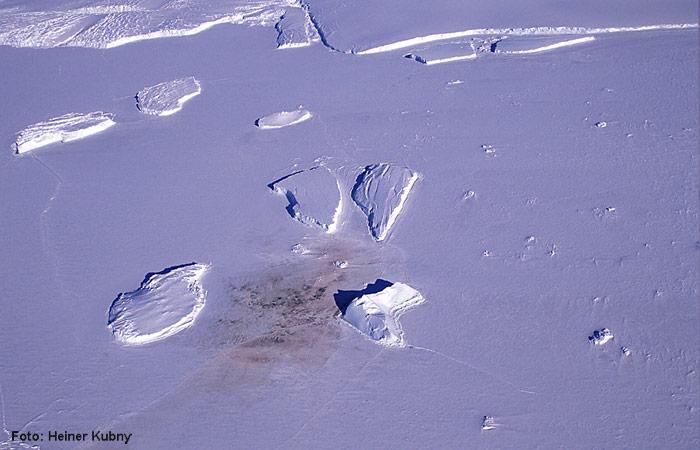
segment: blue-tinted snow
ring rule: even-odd
[[[698,250],[698,47],[697,30],[599,34],[594,42],[537,54],[487,57],[428,68],[401,57],[411,49],[373,56],[344,55],[320,45],[278,51],[275,28],[220,26],[190,37],[146,41],[101,51],[77,48],[38,50],[0,47],[4,112],[1,128],[0,177],[2,230],[0,341],[2,404],[6,429],[45,431],[105,428],[134,433],[132,448],[497,448],[696,448],[698,441]],[[265,185],[294,166],[308,167],[321,156],[334,165],[344,193],[350,192],[362,166],[390,161],[423,175],[388,240],[377,246],[360,209],[351,206],[341,232],[330,235],[294,223]],[[105,315],[117,292],[135,288],[146,272],[179,261],[211,261],[206,304],[192,327],[157,344],[135,348],[116,345]],[[355,289],[378,277],[414,286],[429,301],[400,318],[410,346],[399,349],[379,347],[342,323],[332,293]],[[18,158],[9,151],[19,130],[54,117],[81,111],[111,111],[120,123],[110,131]],[[594,21],[568,3],[568,26],[609,27],[698,21],[696,9],[674,16],[685,3],[640,3],[616,16],[605,4]],[[144,87],[194,74],[202,84],[202,95],[168,120],[148,120],[134,108],[134,94]],[[387,16],[379,8],[346,26],[368,29],[389,17],[418,27],[366,43],[380,45],[425,34],[485,27],[557,25],[558,20],[517,23],[524,7],[503,13],[503,23],[472,22],[422,29],[408,7]],[[267,132],[253,126],[254,119],[302,103],[315,117],[302,125]],[[614,332],[614,340],[597,347],[587,338],[604,327]],[[553,12],[528,3],[527,9],[542,18]],[[342,35],[324,34],[327,43]],[[63,447],[44,442],[41,449]]]

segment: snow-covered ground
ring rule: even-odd
[[[0,125],[0,250],[0,376],[1,448],[117,448],[125,443],[92,441],[91,431],[131,434],[127,448],[697,448],[700,443],[700,285],[698,4],[694,1],[616,0],[605,2],[366,1],[311,0],[303,1],[0,0],[0,92],[3,103]],[[87,441],[59,441],[48,436],[53,432],[87,433]]]
[[[78,140],[101,132],[115,125],[111,115],[101,112],[94,112],[89,114],[71,113],[42,122],[30,125],[18,132],[15,144],[15,153],[22,154],[46,146],[53,144]]]
[[[125,345],[141,345],[161,340],[178,333],[191,326],[205,305],[206,292],[201,285],[201,279],[208,269],[206,265],[192,263],[168,268],[158,273],[149,273],[138,289],[125,293],[120,293],[109,308],[108,325],[118,342]]]
[[[139,91],[136,96],[137,108],[145,114],[161,116],[168,116],[176,113],[181,110],[185,102],[201,94],[201,84],[193,77],[188,77],[184,78],[163,82],[153,86],[146,87]]]
[[[266,115],[257,119],[255,123],[259,128],[265,130],[282,128],[294,125],[303,122],[312,118],[312,113],[306,109],[301,108],[291,111],[282,111]]]

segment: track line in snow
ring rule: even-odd
[[[525,389],[523,389],[515,384],[484,369],[482,369],[471,364],[438,351],[429,348],[417,346],[409,344],[405,346],[408,348],[423,351],[437,355],[456,363],[487,375],[503,383],[507,384],[516,389],[520,392],[530,394],[537,394],[537,392]]]

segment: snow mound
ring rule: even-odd
[[[332,233],[336,231],[339,219],[342,212],[342,200],[339,181],[326,167],[318,166],[305,170],[301,170],[285,176],[269,184],[268,187],[276,193],[285,197],[288,203],[286,210],[292,218],[305,225],[323,230],[328,233]]]
[[[490,416],[486,415],[488,416],[483,416],[481,423],[481,429],[485,431],[487,431],[495,429],[497,425],[496,424],[494,416]]]
[[[147,274],[140,287],[133,291],[119,294],[109,309],[108,325],[117,341],[123,345],[141,345],[161,340],[180,332],[192,325],[205,304],[206,292],[201,286],[201,279],[209,269],[209,265],[191,263],[168,268],[160,272]]]
[[[258,128],[263,129],[278,129],[294,125],[305,121],[309,119],[313,116],[311,112],[305,109],[301,108],[293,111],[283,111],[267,115],[257,119],[255,123]]]
[[[182,109],[184,103],[201,93],[201,85],[193,76],[161,83],[143,89],[136,95],[137,107],[141,112],[149,115],[166,116],[174,114]]]
[[[355,329],[378,344],[390,347],[406,347],[404,335],[399,319],[404,312],[424,302],[424,298],[418,291],[403,283],[390,283],[378,279],[376,285],[380,285],[380,290],[374,289],[368,284],[365,293],[355,298],[341,310],[343,320],[349,324]]]
[[[368,225],[371,233],[375,240],[380,241],[384,240],[388,235],[402,211],[413,186],[421,175],[407,168],[385,163],[367,166],[363,172],[358,176],[352,191],[352,199],[368,218]]]
[[[79,2],[82,6],[71,0],[58,0],[50,2],[50,10],[38,0],[28,0],[15,7],[0,10],[0,44],[21,47],[48,48],[62,46],[72,46],[94,48],[110,48],[145,40],[193,35],[220,24],[238,24],[266,26],[273,26],[288,9],[302,9],[298,2],[291,0],[262,0],[254,1],[242,0],[195,2],[173,0],[161,2],[129,2],[121,4],[105,1]]]
[[[277,42],[277,48],[282,49],[297,48],[309,46],[314,43],[319,41],[320,38],[312,22],[307,10],[304,8],[291,8],[286,10],[280,20],[275,26],[278,33]]]
[[[115,125],[112,114],[100,112],[85,113],[71,113],[29,126],[18,133],[15,144],[15,153],[20,154],[55,143],[75,141],[101,132]]]
[[[587,36],[563,40],[561,38],[548,36],[530,36],[526,37],[512,36],[506,36],[496,44],[495,52],[500,54],[513,55],[541,53],[557,49],[595,41],[595,36]]]
[[[601,346],[607,343],[614,338],[613,334],[608,328],[603,328],[599,330],[595,330],[589,338],[588,338],[590,342],[597,346]]]

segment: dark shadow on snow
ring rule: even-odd
[[[370,283],[363,290],[338,290],[338,292],[334,294],[334,300],[338,308],[342,314],[345,314],[346,309],[353,300],[364,295],[377,293],[393,285],[393,283],[383,279],[377,279],[374,283]]]

